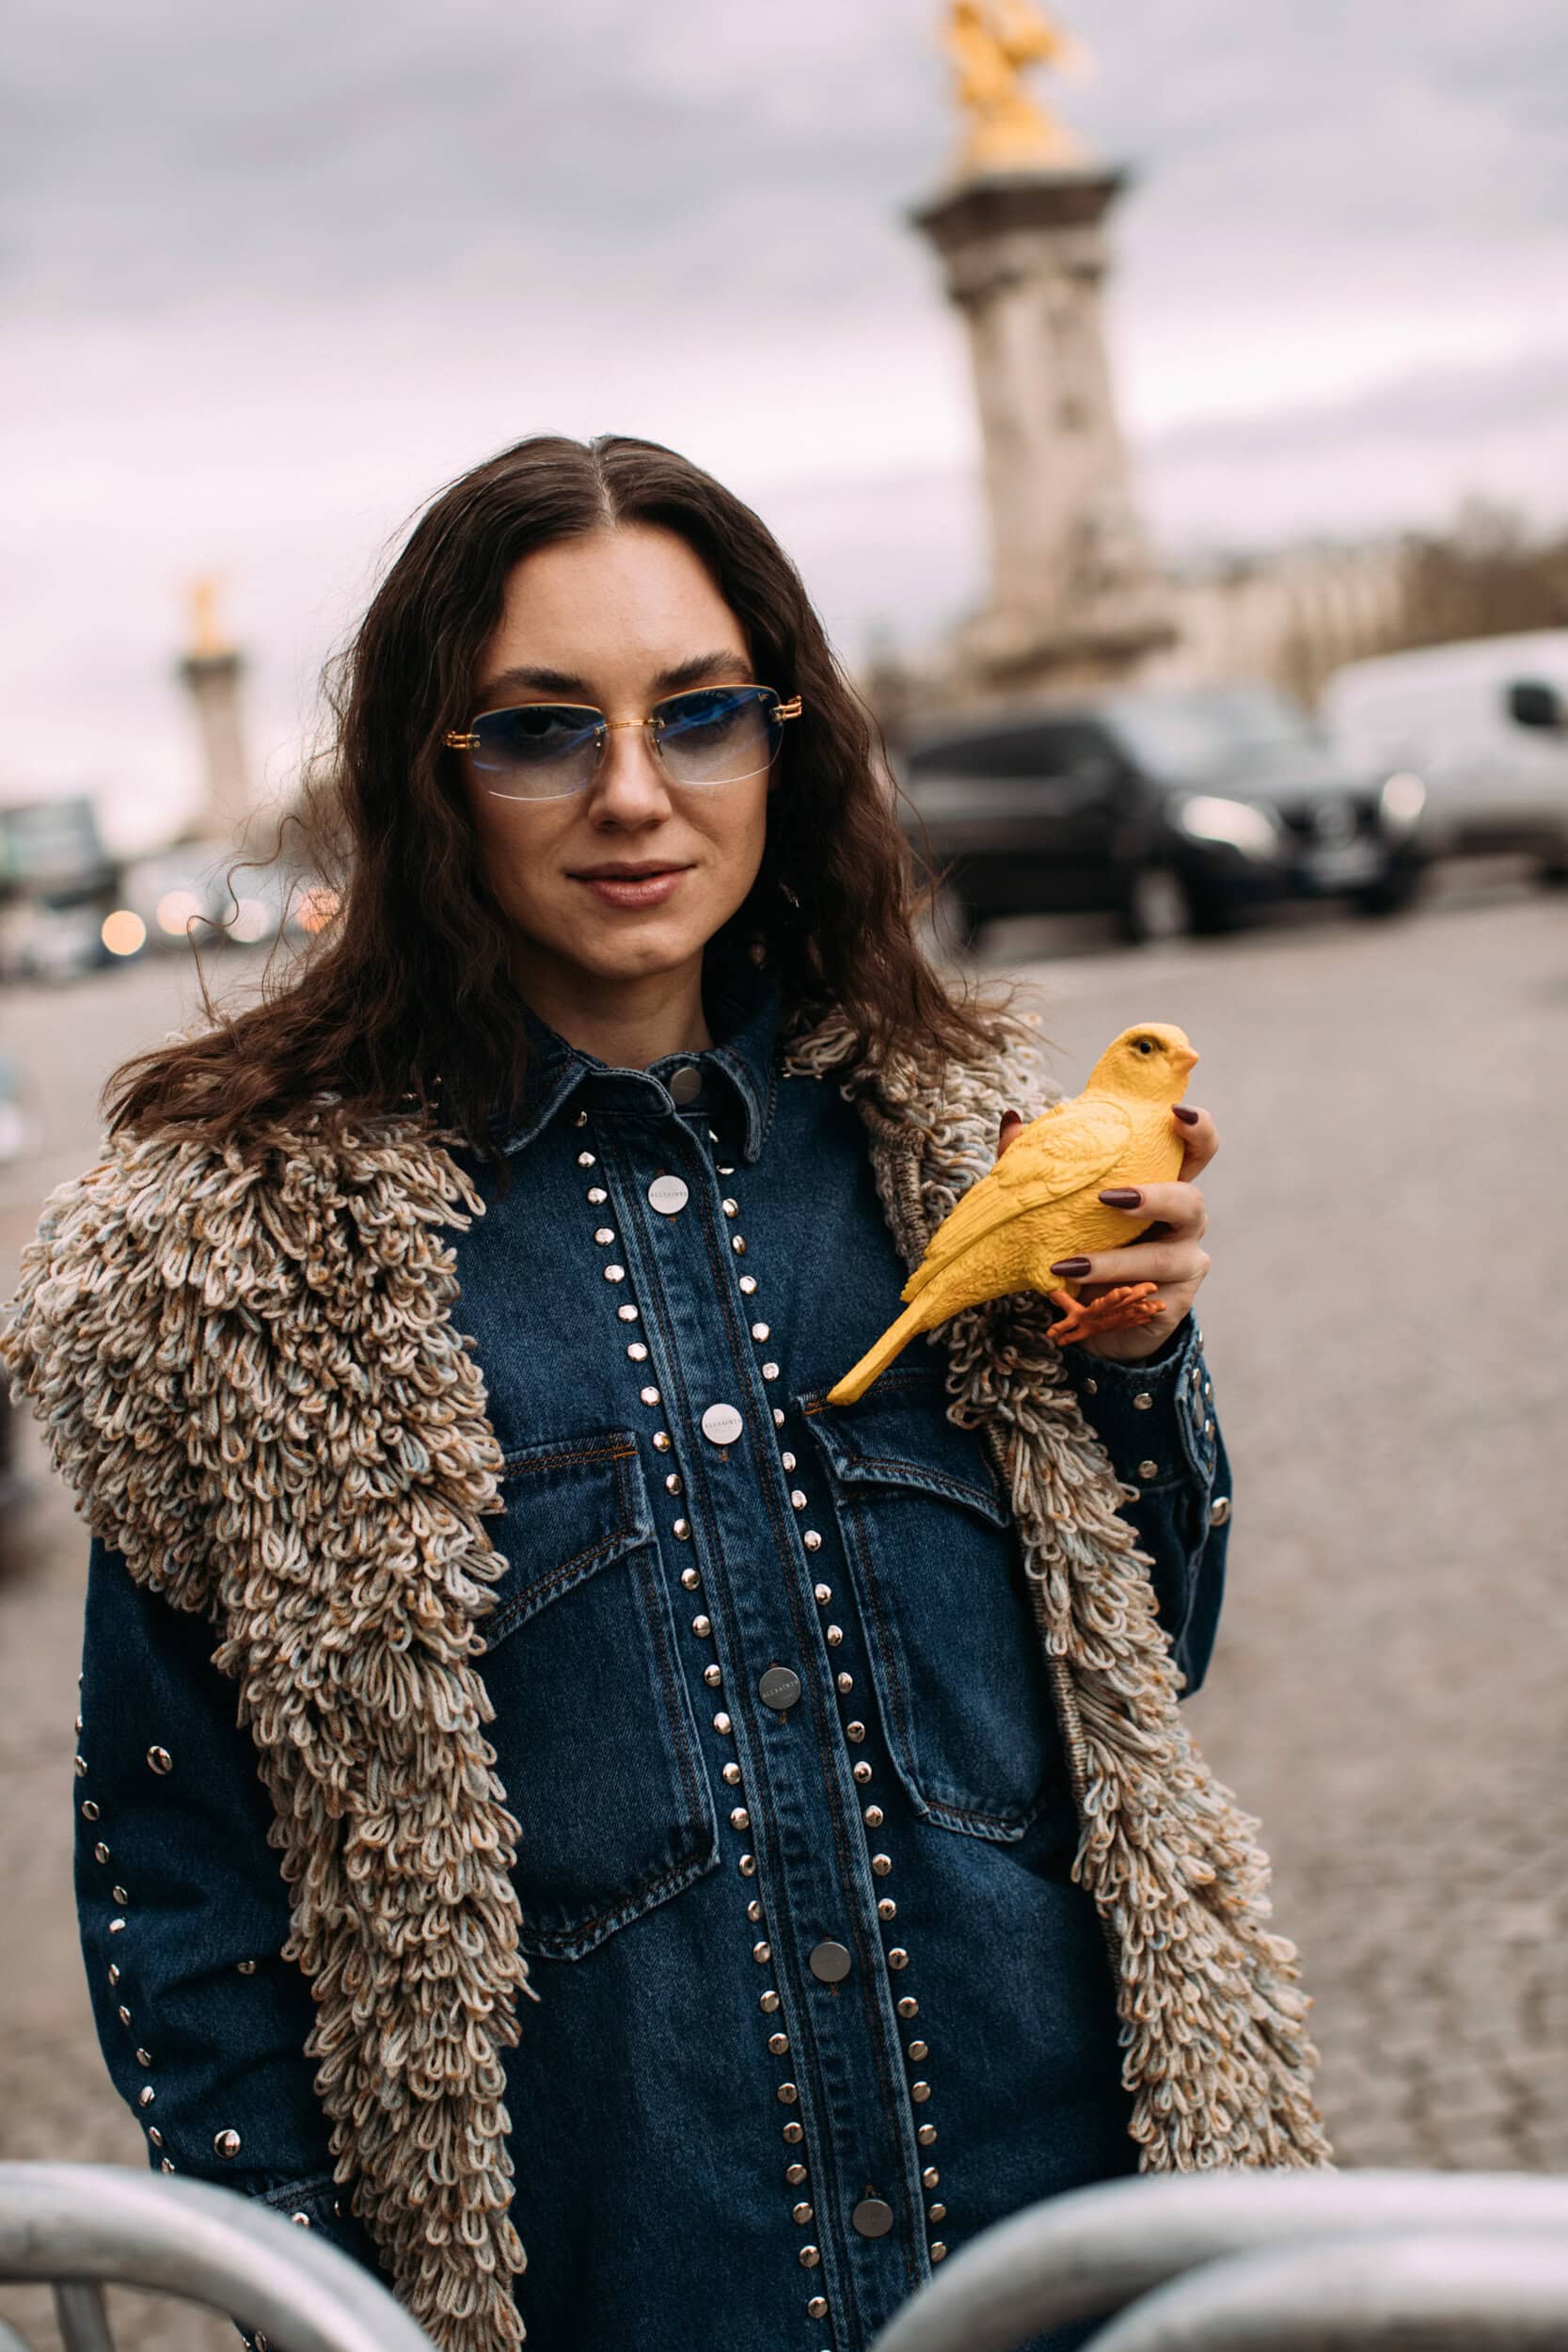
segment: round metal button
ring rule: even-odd
[[[701,1425],[704,1435],[717,1445],[731,1445],[740,1438],[744,1427],[743,1417],[734,1406],[724,1401],[706,1407],[701,1418]]]
[[[689,1197],[689,1187],[680,1177],[671,1174],[663,1174],[654,1180],[648,1188],[647,1197],[650,1204],[657,1213],[669,1216],[678,1214],[686,1205]]]
[[[765,1704],[783,1712],[795,1704],[800,1696],[802,1686],[799,1676],[786,1666],[775,1665],[766,1670],[759,1682],[758,1689],[759,1695]]]
[[[1214,1499],[1210,1507],[1209,1518],[1211,1525],[1216,1527],[1226,1524],[1230,1515],[1231,1507],[1230,1498],[1222,1496]]]
[[[838,1983],[849,1975],[852,1965],[852,1959],[848,1949],[835,1940],[826,1939],[814,1946],[808,1957],[808,1967],[817,1979],[826,1983]]]
[[[703,1074],[696,1066],[688,1064],[675,1069],[667,1082],[669,1092],[675,1103],[684,1106],[693,1102],[702,1090]]]
[[[891,2206],[883,2200],[873,2197],[861,2200],[853,2208],[850,2218],[852,2227],[863,2237],[874,2238],[887,2233],[893,2226],[895,2217]]]

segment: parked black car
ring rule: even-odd
[[[904,751],[900,812],[918,853],[926,848],[909,803],[924,823],[934,872],[947,868],[939,921],[953,946],[969,946],[987,917],[1014,914],[1108,913],[1130,939],[1227,929],[1247,906],[1286,898],[1348,896],[1368,912],[1391,913],[1410,902],[1425,862],[1417,838],[1423,789],[1416,777],[1349,771],[1307,715],[1269,687],[1249,682],[1200,687],[1135,687],[998,715],[919,736]]]

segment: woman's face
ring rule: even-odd
[[[610,732],[596,775],[582,789],[556,800],[496,798],[466,755],[464,766],[491,886],[517,928],[517,979],[599,996],[605,985],[700,967],[702,947],[744,900],[759,867],[765,841],[768,771],[715,786],[681,786],[668,778],[645,734],[632,727]],[[502,613],[479,662],[471,712],[550,700],[595,705],[610,721],[641,721],[669,693],[703,684],[752,681],[753,675],[744,632],[699,559],[679,536],[656,526],[614,526],[540,549],[519,562],[507,580]],[[590,872],[628,866],[657,868],[666,878],[639,903],[616,903],[584,879]]]

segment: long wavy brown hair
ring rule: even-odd
[[[509,571],[532,550],[608,526],[637,521],[673,531],[700,556],[748,636],[758,675],[803,697],[803,717],[786,731],[760,868],[746,900],[708,946],[740,946],[777,974],[786,1033],[837,1007],[871,1058],[897,1050],[970,1058],[996,1045],[1003,997],[937,975],[915,932],[933,884],[919,885],[873,720],[839,666],[794,565],[756,514],[705,472],[664,446],[632,437],[532,436],[451,483],[422,512],[325,683],[332,732],[277,839],[296,821],[339,911],[279,977],[269,962],[258,1002],[229,1014],[202,990],[209,1027],[130,1058],[107,1081],[102,1101],[112,1132],[192,1131],[215,1146],[265,1144],[312,1122],[362,1129],[365,1115],[418,1109],[472,1148],[508,1182],[497,1127],[523,1102],[529,1053],[507,949],[514,927],[487,883],[478,836],[445,732],[467,725],[479,657],[499,619]]]

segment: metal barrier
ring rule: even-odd
[[[941,2267],[877,2337],[870,2352],[1017,2352],[1041,2331],[1071,2322],[1117,2313],[1093,2337],[1092,2352],[1564,2352],[1568,2344],[1568,2179],[1520,2174],[1238,2169],[1130,2177],[1045,2200],[992,2227]]]
[[[112,2284],[155,2292],[221,2312],[279,2352],[436,2352],[428,2335],[360,2264],[232,2189],[95,2164],[0,2163],[0,2280],[46,2282],[54,2287],[56,2320],[67,2352],[115,2352],[102,2288]],[[22,2336],[0,2321],[0,2352],[29,2352]]]

